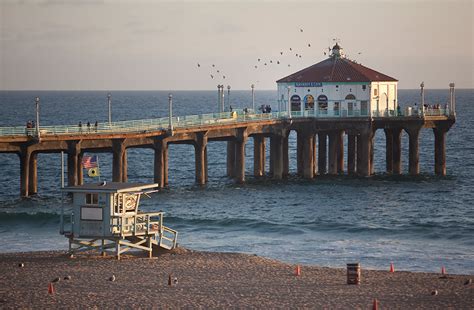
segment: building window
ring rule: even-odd
[[[300,111],[301,109],[301,100],[300,96],[296,95],[293,95],[290,100],[291,104],[291,111]]]
[[[374,96],[377,96],[378,94],[378,89],[374,89]]]
[[[87,193],[86,196],[86,205],[98,205],[98,194],[96,193]]]
[[[366,91],[364,90],[366,90],[366,85],[362,85],[362,90]]]

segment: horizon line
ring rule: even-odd
[[[166,91],[171,92],[175,91],[179,92],[190,91],[215,91],[215,89],[187,89],[189,90],[181,89],[139,89],[135,90],[129,89],[114,89],[110,90],[98,89],[62,89],[58,90],[52,89],[0,89],[0,92],[13,91],[17,92],[20,91],[30,92],[53,91],[57,92],[64,91],[81,91],[88,92],[86,91],[109,92],[122,92],[129,91],[127,92],[135,91],[139,92],[150,91]],[[425,90],[445,90],[443,89],[449,90],[449,86],[445,88],[425,88]],[[277,91],[277,89],[255,89],[255,91]],[[462,88],[454,88],[457,90],[474,90],[474,87],[468,88],[460,87]],[[398,88],[398,90],[418,90],[421,88]],[[251,91],[251,89],[231,89],[231,91]]]

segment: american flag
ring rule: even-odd
[[[88,169],[98,167],[98,159],[96,155],[92,156],[84,156],[82,160],[82,164],[85,169]]]

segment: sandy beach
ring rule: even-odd
[[[180,248],[171,253],[162,254],[155,258],[149,259],[133,255],[126,256],[120,261],[107,257],[83,254],[70,258],[62,252],[40,252],[0,254],[0,308],[184,308],[299,308],[368,309],[372,307],[374,298],[378,299],[380,308],[469,309],[474,303],[474,285],[463,283],[473,275],[450,275],[444,279],[439,274],[396,271],[395,273],[362,269],[361,285],[346,285],[346,268],[335,269],[312,266],[301,266],[301,276],[295,276],[295,266],[277,261],[252,255],[229,253],[198,252]],[[58,277],[62,280],[54,284],[54,294],[48,294],[48,283]],[[178,279],[177,285],[168,286],[169,274]],[[116,281],[109,281],[113,274]],[[64,280],[68,275],[71,280]],[[431,295],[436,290],[438,295]]]

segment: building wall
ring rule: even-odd
[[[327,96],[328,100],[328,109],[332,111],[335,102],[339,102],[341,109],[347,109],[347,102],[350,101],[356,102],[354,109],[360,109],[359,101],[370,101],[370,83],[364,83],[347,82],[342,83],[321,83],[321,86],[309,87],[296,87],[294,83],[277,83],[279,101],[281,100],[283,95],[284,106],[279,110],[285,111],[287,110],[288,96],[287,86],[291,86],[290,97],[296,94],[301,98],[301,111],[305,109],[304,100],[305,96],[309,95],[313,95],[316,105],[318,96],[323,95]],[[345,100],[346,96],[350,94],[354,95],[356,99],[354,100]]]
[[[398,104],[397,89],[397,82],[371,82],[371,103],[372,111],[379,111],[379,115],[383,115],[387,110],[392,111],[390,110],[395,110]],[[378,100],[378,105],[376,104]]]
[[[288,92],[287,87],[290,86],[290,97],[297,94],[301,99],[301,111],[305,110],[304,98],[308,95],[313,95],[316,106],[318,96],[322,95],[326,95],[328,99],[328,110],[333,110],[336,101],[340,103],[340,109],[347,110],[347,102],[354,102],[354,110],[360,110],[360,101],[367,101],[368,105],[370,102],[370,111],[377,111],[377,98],[378,100],[378,111],[383,115],[387,108],[387,98],[388,100],[388,110],[394,110],[394,99],[395,101],[395,108],[398,103],[397,92],[397,82],[373,82],[361,83],[351,82],[341,82],[339,83],[321,83],[321,85],[308,87],[298,87],[294,85],[297,83],[277,83],[279,106],[279,111],[286,111],[288,103]],[[356,100],[345,100],[346,96],[350,94],[355,96]]]

